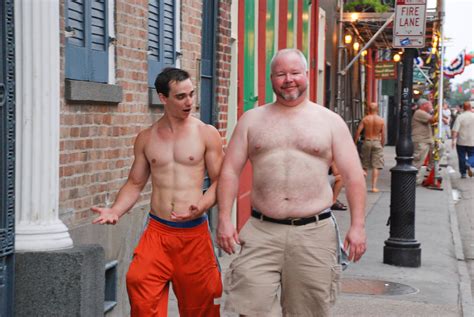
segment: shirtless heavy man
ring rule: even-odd
[[[277,316],[281,310],[277,297],[278,291],[281,286],[281,305],[284,316],[327,316],[337,293],[341,268],[337,260],[338,241],[330,210],[333,194],[327,178],[329,166],[335,161],[344,180],[351,212],[351,225],[344,242],[351,260],[358,261],[366,250],[365,217],[365,182],[355,146],[348,129],[341,117],[327,109],[309,101],[307,96],[308,80],[307,64],[304,55],[296,49],[285,49],[278,52],[271,62],[271,81],[277,100],[273,103],[247,111],[239,120],[227,150],[219,180],[218,193],[219,214],[217,236],[219,246],[228,253],[235,253],[235,244],[241,244],[239,256],[233,261],[225,278],[226,309],[247,316]],[[248,158],[252,162],[253,176],[253,185],[251,193],[252,215],[238,235],[230,219],[232,205],[238,191],[239,176]]]
[[[384,121],[378,114],[378,105],[375,103],[369,103],[368,114],[363,118],[358,127],[355,137],[356,144],[363,130],[365,136],[362,147],[361,156],[363,169],[367,175],[369,169],[372,169],[372,192],[378,192],[377,183],[379,174],[379,170],[383,168],[384,164],[383,149],[385,142]]]
[[[170,281],[177,296],[180,316],[197,317],[219,316],[219,305],[214,305],[214,300],[221,297],[222,289],[220,272],[215,257],[205,212],[215,203],[217,180],[223,157],[222,142],[217,130],[190,115],[194,104],[194,88],[189,75],[186,71],[174,68],[167,68],[158,75],[155,84],[158,95],[163,103],[165,112],[162,118],[147,129],[138,134],[134,147],[135,158],[127,182],[120,190],[114,203],[111,208],[92,207],[93,211],[100,215],[92,223],[105,224],[115,224],[136,202],[150,175],[152,182],[151,207],[149,223],[135,251],[127,276],[127,288],[131,305],[131,316],[167,316],[168,294]],[[212,184],[205,194],[201,193],[206,168]]]

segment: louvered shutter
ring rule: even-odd
[[[175,9],[174,0],[163,0],[163,21],[162,34],[163,44],[162,48],[163,56],[163,67],[174,65],[175,63]]]
[[[108,43],[107,20],[107,0],[68,0],[66,3],[66,26],[68,30],[73,30],[73,36],[66,38],[66,78],[78,80],[101,82],[107,83],[108,77]]]
[[[148,82],[149,86],[153,87],[156,76],[164,67],[174,65],[176,57],[175,48],[175,4],[174,0],[150,0],[149,3],[148,30]]]
[[[90,80],[96,82],[107,82],[108,74],[108,49],[107,15],[107,4],[105,0],[91,0],[90,28],[89,32],[90,36],[90,48],[89,52],[90,56],[89,64],[90,70]]]
[[[87,54],[88,56],[86,41],[86,2],[88,0],[72,0],[67,1],[66,10],[66,25],[67,29],[74,30],[73,36],[66,38],[66,57],[65,74],[66,78],[70,78],[80,80],[88,80],[88,68],[83,66],[87,64]]]

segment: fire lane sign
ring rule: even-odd
[[[395,14],[395,18],[393,30],[393,47],[400,48],[421,48],[425,46],[426,11],[426,0],[396,0]]]

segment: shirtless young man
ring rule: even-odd
[[[147,129],[138,134],[134,147],[135,158],[127,182],[120,190],[114,203],[111,208],[92,207],[93,211],[100,215],[92,223],[105,224],[115,224],[136,202],[150,175],[152,182],[151,207],[149,223],[134,252],[134,256],[127,275],[127,288],[131,305],[131,316],[167,316],[168,294],[170,281],[177,296],[180,316],[197,317],[219,316],[219,305],[214,305],[214,300],[221,297],[222,289],[220,272],[215,257],[205,212],[215,204],[217,180],[223,157],[222,142],[217,130],[190,115],[194,102],[194,88],[189,75],[186,71],[174,68],[167,68],[158,75],[155,84],[157,93],[164,105],[165,112],[162,118]],[[212,184],[205,194],[201,192],[206,169],[211,180]]]
[[[377,183],[379,174],[379,170],[383,168],[384,164],[383,149],[385,142],[384,121],[378,114],[378,105],[375,103],[369,103],[368,114],[363,118],[358,127],[355,137],[355,142],[357,142],[363,129],[365,136],[361,152],[363,170],[367,173],[369,169],[372,169],[372,192],[378,192]]]
[[[239,256],[234,259],[226,275],[224,289],[228,295],[225,309],[249,316],[276,316],[282,311],[276,296],[281,286],[281,305],[284,316],[327,316],[337,293],[341,268],[337,261],[338,240],[329,208],[332,204],[332,192],[327,176],[329,167],[334,159],[345,182],[351,213],[351,225],[344,242],[351,260],[358,261],[366,250],[365,217],[365,182],[355,146],[345,122],[337,114],[308,100],[308,70],[304,55],[296,49],[285,49],[278,52],[271,62],[271,81],[277,100],[273,103],[247,111],[239,120],[227,150],[219,180],[218,191],[219,214],[217,236],[219,246],[228,253],[235,253],[235,244],[241,244]],[[248,158],[252,162],[253,182],[251,194],[252,215],[238,235],[230,219],[232,205],[238,191],[239,176]]]

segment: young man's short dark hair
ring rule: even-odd
[[[160,94],[160,93],[167,97],[168,97],[170,89],[169,83],[173,82],[180,82],[190,78],[190,76],[188,72],[184,70],[172,67],[167,67],[160,72],[157,76],[155,82],[155,88],[157,93]]]

